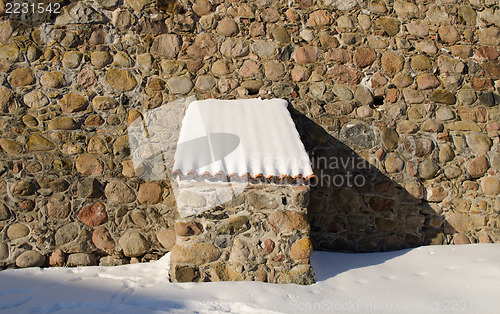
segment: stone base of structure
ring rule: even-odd
[[[277,283],[311,284],[315,282],[315,275],[310,263],[310,257],[312,253],[312,245],[309,238],[310,226],[307,220],[308,187],[304,185],[292,185],[268,183],[249,183],[244,190],[227,202],[216,207],[185,218],[178,219],[175,224],[175,230],[177,237],[176,243],[171,252],[170,280],[176,282],[235,281],[259,281]],[[197,194],[183,188],[181,193]]]

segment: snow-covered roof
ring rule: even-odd
[[[287,177],[308,179],[313,175],[311,164],[287,107],[287,101],[282,99],[263,100],[258,99],[222,100],[209,99],[190,103],[183,120],[176,151],[174,157],[173,174],[184,176],[191,174],[198,176],[214,176],[219,175],[244,177],[269,179],[273,178],[282,179]]]

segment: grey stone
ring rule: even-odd
[[[342,99],[349,100],[353,99],[353,94],[351,90],[346,86],[341,84],[335,84],[332,89],[333,93],[338,97]]]
[[[364,124],[358,123],[352,123],[344,126],[341,130],[340,134],[342,142],[349,146],[353,146],[363,148],[372,148],[375,144],[375,134],[373,130],[369,127]]]
[[[44,265],[45,263],[45,256],[36,251],[26,251],[22,253],[16,258],[16,266],[23,268],[30,267],[40,267]]]
[[[91,266],[96,265],[96,259],[94,255],[93,254],[81,253],[73,253],[75,254],[70,254],[67,259],[67,266]]]
[[[439,169],[438,165],[432,161],[428,159],[427,159],[420,163],[418,169],[418,170],[420,178],[427,180],[430,179],[434,178],[436,174]]]
[[[490,149],[492,145],[492,141],[488,136],[487,134],[477,133],[473,133],[475,134],[467,134],[466,137],[467,143],[470,148],[477,154],[486,154]]]
[[[182,95],[189,93],[194,86],[194,85],[190,78],[186,76],[174,76],[167,81],[167,84],[168,88],[172,94],[184,94]]]
[[[124,233],[119,239],[119,243],[123,250],[123,254],[128,257],[137,257],[145,254],[149,248],[149,242],[140,232],[133,230],[129,230]]]
[[[216,83],[215,79],[211,76],[207,75],[201,75],[203,76],[198,76],[198,77],[195,84],[196,88],[197,88],[203,91],[208,91],[212,89],[216,84]]]
[[[56,246],[60,246],[68,243],[76,239],[78,236],[80,229],[78,223],[70,223],[64,225],[57,230],[55,236],[55,240]]]
[[[85,3],[78,1],[79,2],[74,2],[67,6],[62,9],[60,14],[56,17],[55,25],[60,26],[64,26],[70,24],[94,24],[103,23],[108,20],[105,15],[95,10]]]
[[[446,107],[440,107],[436,112],[436,119],[444,121],[451,120],[455,118],[455,114],[454,113],[450,108]]]
[[[0,242],[0,260],[3,260],[8,258],[9,256],[9,248],[7,244],[2,242]]]

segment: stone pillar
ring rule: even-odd
[[[175,282],[236,281],[259,281],[277,283],[311,284],[315,282],[315,275],[310,263],[310,257],[312,253],[312,245],[309,238],[310,226],[307,220],[307,205],[309,197],[309,187],[304,184],[255,183],[249,183],[243,191],[224,204],[198,214],[176,220],[175,226],[177,239],[171,253],[170,279]]]

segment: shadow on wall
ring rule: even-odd
[[[424,245],[443,244],[447,243],[445,234],[454,234],[455,230],[424,198],[424,189],[417,179],[405,174],[402,163],[396,159],[391,161],[394,165],[385,165],[399,170],[392,178],[380,171],[378,166],[387,152],[377,144],[379,136],[370,128],[363,123],[354,121],[344,126],[339,133],[340,140],[330,135],[325,129],[294,109],[290,110],[306,149],[310,156],[317,179],[311,183],[311,196],[308,208],[308,213],[311,226],[311,239],[316,250],[355,252],[371,252],[397,250]],[[445,191],[437,189],[436,193],[444,195]],[[391,137],[390,130],[382,136]],[[398,183],[407,180],[404,187]],[[435,199],[443,196],[434,194]]]

